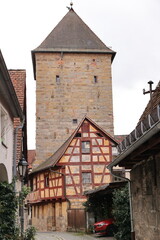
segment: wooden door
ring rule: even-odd
[[[86,227],[86,213],[84,209],[69,209],[68,212],[68,230],[71,231],[85,231]]]

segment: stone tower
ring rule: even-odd
[[[39,47],[32,51],[34,74],[36,81],[36,157],[35,166],[39,165],[58,149],[71,134],[85,115],[89,117],[105,130],[112,135],[113,133],[113,119],[112,96],[111,63],[115,56],[115,52],[108,48],[91,30],[75,12],[72,7],[60,22],[40,45]]]

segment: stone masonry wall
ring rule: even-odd
[[[149,240],[153,239],[155,240],[159,240],[160,232],[160,188],[159,184],[160,180],[160,155],[157,155],[155,161],[152,157],[147,161],[143,162],[143,164],[138,166],[132,170],[131,175],[131,180],[134,179],[132,186],[133,200],[133,206],[134,220],[136,240]]]
[[[35,166],[44,161],[56,151],[71,134],[85,115],[89,117],[105,130],[109,133],[113,135],[113,120],[112,97],[111,63],[111,54],[89,54],[67,53],[62,54],[58,53],[36,53],[36,115],[36,157]],[[77,123],[73,123],[73,119],[77,119]]]

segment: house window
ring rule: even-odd
[[[45,180],[44,178],[45,182],[45,187],[49,187],[49,176],[45,176]]]
[[[98,81],[98,77],[96,76],[94,76],[94,83],[97,83]]]
[[[82,153],[90,153],[90,141],[83,141],[82,144]]]
[[[38,181],[37,176],[34,181],[35,181],[35,185],[34,190],[37,190],[38,188]]]
[[[1,125],[1,143],[6,146],[7,142],[6,140],[7,138],[7,126],[8,122],[7,119],[7,115],[5,111],[1,109],[0,121]]]
[[[91,180],[92,177],[90,172],[83,172],[82,175],[82,184],[88,184],[92,183],[92,178]]]
[[[102,137],[103,137],[101,133],[96,133],[97,136]]]
[[[60,84],[60,76],[58,75],[56,75],[56,83],[59,84]]]
[[[33,190],[33,179],[31,179],[30,182],[30,188],[32,192]]]
[[[77,133],[75,136],[76,138],[81,137],[81,133]]]

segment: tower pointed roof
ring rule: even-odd
[[[72,8],[69,11],[53,30],[51,32],[35,51],[47,51],[51,52],[58,51],[74,51],[93,52],[105,52],[115,54],[112,50],[105,45],[95,34],[83,21],[75,12]]]
[[[39,52],[68,52],[99,53],[107,53],[112,55],[112,61],[116,53],[106,46],[96,35],[83,21],[76,13],[73,9],[72,6],[69,11],[58,24],[38,47],[32,51],[33,62],[35,66],[34,53]]]

